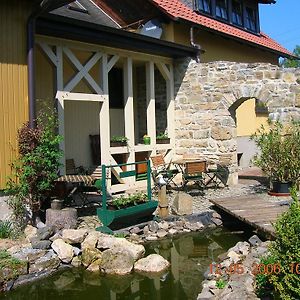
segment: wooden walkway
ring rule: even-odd
[[[215,199],[209,201],[222,210],[233,216],[243,222],[253,227],[267,235],[274,237],[275,235],[274,229],[272,225],[276,220],[279,215],[288,210],[289,205],[282,205],[288,201],[271,202],[259,197],[255,196],[245,196],[241,197],[235,197]]]

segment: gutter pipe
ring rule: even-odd
[[[195,43],[194,38],[194,28],[193,25],[190,29],[190,42],[191,46],[196,47],[194,48],[198,49],[198,52],[196,56],[196,62],[199,63],[200,63],[200,54],[202,51],[201,47],[200,45]]]
[[[28,86],[29,108],[29,128],[36,128],[36,116],[35,93],[35,52],[34,47],[35,43],[35,39],[36,19],[43,13],[48,12],[55,9],[60,7],[66,4],[75,1],[73,0],[60,0],[56,1],[50,0],[42,0],[38,6],[28,18],[27,27],[27,54],[28,76]]]

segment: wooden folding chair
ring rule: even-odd
[[[205,183],[205,186],[210,186],[216,188],[223,187],[227,187],[227,183],[229,176],[229,172],[228,167],[218,164],[216,168],[208,168],[206,175],[207,175],[208,179]]]
[[[203,176],[207,169],[207,162],[205,161],[187,161],[185,165],[185,170],[183,174],[183,186],[187,191],[188,183],[190,182],[194,182],[202,191],[205,186],[204,180],[204,176]]]
[[[162,175],[163,179],[166,183],[167,187],[168,185],[169,187],[172,182],[177,188],[177,184],[174,181],[174,177],[180,172],[176,169],[171,169],[171,162],[166,164],[163,157],[162,154],[150,157],[150,159],[152,163],[152,172],[151,172],[155,187],[158,187],[158,181],[157,179],[159,175]]]

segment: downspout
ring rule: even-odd
[[[28,48],[27,53],[28,75],[28,86],[29,108],[29,127],[31,128],[35,128],[36,124],[36,116],[35,93],[35,64],[34,60],[35,54],[34,48],[35,40],[35,29],[36,17],[38,16],[38,12],[37,14],[33,14],[29,17],[27,27],[27,40]]]
[[[194,29],[193,25],[190,29],[190,42],[191,46],[196,47],[194,48],[198,49],[198,51],[196,57],[196,62],[199,63],[200,63],[200,59],[201,47],[200,45],[195,43],[194,38]]]
[[[75,1],[73,0],[59,0],[57,1],[41,0],[39,6],[35,10],[29,17],[27,24],[27,54],[28,76],[28,85],[29,119],[29,128],[36,128],[36,116],[35,93],[35,52],[34,47],[35,43],[35,39],[36,19],[43,13],[48,12],[52,10],[60,7],[66,4]]]

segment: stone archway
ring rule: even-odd
[[[176,99],[175,103],[176,129],[176,153],[180,155],[187,152],[197,153],[214,162],[219,162],[228,166],[231,173],[231,183],[237,182],[237,136],[235,123],[230,111],[233,107],[237,107],[246,100],[252,98],[259,99],[268,109],[271,120],[279,120],[284,121],[291,118],[300,119],[300,69],[283,69],[274,65],[263,63],[243,63],[225,62],[197,63],[192,60],[180,60],[175,65],[175,77]]]

